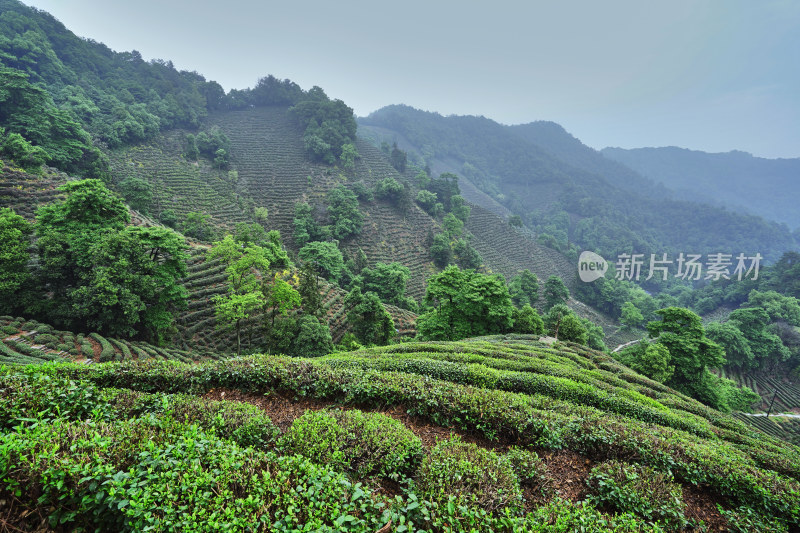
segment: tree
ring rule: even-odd
[[[380,199],[389,201],[394,204],[398,204],[405,190],[402,184],[397,181],[393,177],[389,176],[378,182],[375,187],[375,196]]]
[[[707,338],[699,316],[688,309],[677,307],[656,310],[656,314],[661,317],[661,321],[652,321],[647,324],[647,329],[651,338],[655,339],[669,351],[670,361],[676,369],[666,384],[707,404],[717,408],[722,407],[723,403],[719,390],[714,387],[715,381],[708,368],[719,368],[725,361],[723,348]]]
[[[443,268],[450,264],[452,257],[452,252],[447,234],[440,233],[433,236],[433,242],[430,248],[430,253],[434,263],[438,267]]]
[[[162,224],[170,228],[174,229],[177,225],[178,219],[176,213],[171,209],[167,209],[161,212],[159,219]]]
[[[731,368],[749,369],[757,366],[754,354],[747,339],[735,324],[731,322],[722,323],[716,322],[711,322],[706,328],[706,333],[709,338],[718,344],[724,349],[726,359],[725,366]]]
[[[360,233],[363,222],[363,214],[360,212],[358,199],[354,192],[341,185],[329,191],[327,196],[328,204],[328,214],[331,221],[331,234],[338,239],[343,239],[353,235]]]
[[[30,255],[28,251],[32,229],[28,222],[9,208],[0,208],[0,313],[9,314],[21,303],[14,295],[18,295],[20,290],[30,277],[28,266]]]
[[[513,308],[505,282],[500,276],[483,274],[470,270],[462,270],[456,266],[452,265],[428,280],[424,304],[434,309],[418,317],[417,328],[419,334],[422,338],[438,340],[456,340],[467,337],[504,332],[512,327]]]
[[[347,317],[350,328],[363,345],[385,345],[395,333],[395,327],[391,316],[386,310],[377,295],[372,292],[363,293],[357,286],[348,295],[345,300],[345,305],[350,307]]]
[[[800,326],[800,304],[797,298],[790,296],[785,296],[775,291],[764,291],[752,290],[749,294],[746,306],[761,308],[767,313],[771,322],[775,322],[782,321],[794,326]]]
[[[522,216],[514,214],[516,215],[511,215],[508,220],[508,224],[513,227],[521,227],[523,226],[523,222],[521,217]]]
[[[313,262],[306,261],[301,264],[300,271],[298,289],[301,299],[303,308],[306,314],[316,316],[319,312],[321,307],[322,299],[320,292],[318,272]]]
[[[394,262],[389,264],[378,262],[373,270],[367,267],[361,270],[361,287],[364,292],[374,292],[383,302],[404,308],[414,310],[418,306],[414,300],[405,296],[406,285],[410,277],[410,270],[398,262]]]
[[[270,327],[274,326],[276,315],[287,316],[290,310],[294,309],[300,306],[302,302],[300,293],[296,290],[286,281],[280,278],[280,274],[276,274],[271,284],[262,286],[262,291],[265,297],[266,307],[271,308],[271,322]]]
[[[211,215],[197,212],[189,212],[187,215],[182,227],[184,235],[202,241],[209,241],[214,238],[214,230],[210,223]]]
[[[513,317],[513,331],[517,333],[537,335],[542,335],[544,332],[544,324],[542,319],[536,310],[526,303],[521,309],[514,309]]]
[[[122,201],[97,180],[83,180],[69,183],[63,187],[68,196],[65,200],[41,208],[37,214],[37,246],[39,250],[39,268],[36,281],[43,294],[31,309],[54,322],[66,324],[77,329],[93,329],[102,333],[124,336],[142,334],[154,342],[162,342],[172,328],[173,312],[185,304],[186,290],[177,281],[186,274],[185,243],[180,236],[164,228],[147,228],[128,226],[129,214]]]
[[[538,299],[539,283],[537,276],[528,269],[525,269],[516,276],[512,278],[509,284],[509,290],[513,303],[518,306],[530,305],[534,305]]]
[[[620,323],[621,323],[624,329],[629,330],[640,326],[644,319],[644,318],[641,312],[632,302],[625,302],[621,309]]]
[[[462,196],[455,194],[450,199],[450,210],[453,215],[460,220],[465,223],[469,217],[471,213],[471,207],[465,204],[464,198]]]
[[[563,303],[552,306],[544,318],[544,324],[546,332],[551,336],[559,340],[573,342],[586,345],[588,340],[587,331],[579,317]]]
[[[451,246],[452,250],[456,257],[456,262],[461,268],[470,269],[478,269],[482,263],[482,258],[480,254],[470,243],[471,234],[468,234],[465,238],[457,239]]]
[[[787,361],[791,356],[791,352],[782,342],[780,337],[769,330],[770,317],[767,311],[762,308],[751,307],[734,310],[729,316],[728,324],[738,329],[746,341],[753,355],[749,365],[753,368],[759,368],[770,362],[774,363]]]
[[[325,234],[313,216],[313,209],[309,204],[304,202],[295,204],[295,211],[293,223],[294,225],[294,237],[295,243],[298,247],[302,247],[312,241],[324,240]]]
[[[317,272],[333,282],[337,282],[341,277],[344,267],[344,263],[342,254],[338,247],[338,242],[325,242],[315,241],[307,244],[301,248],[298,254],[299,258],[305,262],[312,264]]]
[[[448,238],[453,239],[460,237],[463,233],[464,223],[459,219],[452,213],[448,213],[443,220],[443,227]]]
[[[392,150],[390,156],[390,162],[395,169],[402,174],[404,173],[407,165],[407,153],[399,149],[396,142],[393,145]]]
[[[544,286],[545,308],[549,310],[551,308],[555,305],[561,303],[565,303],[569,298],[569,292],[563,281],[558,276],[552,275],[546,281]]]
[[[122,181],[119,186],[120,191],[132,209],[134,209],[142,213],[147,214],[151,204],[153,195],[151,185],[146,181],[136,177],[129,177]]]
[[[663,345],[659,343],[650,343],[645,340],[639,342],[621,350],[617,357],[619,361],[636,371],[654,380],[662,383],[668,380],[673,374],[675,369],[674,365],[670,365],[671,358],[669,350]]]
[[[234,240],[246,247],[251,245],[264,246],[269,243],[267,231],[260,224],[241,222],[236,224],[233,236]]]
[[[431,214],[436,203],[438,198],[436,194],[426,190],[421,190],[417,192],[416,201],[420,207],[428,213]]]
[[[586,345],[590,348],[600,351],[607,351],[607,347],[604,341],[605,339],[605,333],[602,327],[585,318],[581,318],[581,321],[586,332],[587,338]]]
[[[310,357],[326,355],[333,351],[334,347],[328,326],[320,321],[317,317],[306,315],[298,319],[297,324],[297,334],[295,338],[292,354],[302,357]]]
[[[259,283],[259,279],[270,265],[262,247],[253,245],[246,247],[235,241],[231,235],[227,235],[222,241],[215,242],[207,255],[208,260],[219,258],[227,265],[226,271],[228,275],[228,293],[214,297],[217,319],[221,327],[232,327],[236,330],[237,348],[237,355],[241,354],[241,329],[242,321],[249,319],[256,312],[264,307],[266,300]]]
[[[321,322],[315,315],[305,315],[296,319],[290,316],[284,317],[277,320],[269,338],[269,347],[271,351],[302,357],[311,357],[325,355],[333,351],[333,343],[328,326]]]
[[[347,143],[342,146],[342,152],[340,158],[341,163],[342,161],[342,168],[352,170],[355,168],[355,161],[359,156],[359,155],[355,147],[352,143]]]

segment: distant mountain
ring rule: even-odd
[[[621,253],[720,253],[758,252],[773,260],[797,245],[788,228],[759,217],[730,211],[723,208],[677,199],[662,185],[584,145],[556,123],[540,122],[517,126],[505,126],[483,117],[465,116],[445,116],[394,104],[359,119],[359,134],[372,139],[374,143],[397,142],[399,147],[408,151],[411,160],[436,172],[451,171],[462,177],[460,183],[465,192],[473,187],[482,193],[469,196],[470,200],[501,215],[511,213],[520,215],[525,223],[537,232],[539,241],[573,255],[577,248],[593,249],[609,258]]]
[[[574,167],[592,173],[601,175],[611,184],[622,189],[632,191],[649,196],[663,198],[671,194],[668,190],[625,165],[605,157],[599,152],[585,145],[578,139],[569,133],[559,124],[549,121],[536,121],[526,124],[509,126],[508,129],[530,143],[544,149],[561,160],[567,162]]]
[[[632,149],[604,148],[601,153],[610,159],[621,163],[676,192],[676,197],[691,198],[701,197],[736,210],[744,211],[786,224],[793,228],[800,228],[800,211],[797,207],[797,199],[800,195],[800,158],[788,159],[768,159],[755,157],[746,152],[710,153],[674,147]]]

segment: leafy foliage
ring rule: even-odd
[[[512,323],[513,306],[504,281],[500,276],[483,274],[470,270],[463,270],[451,265],[442,272],[432,277],[428,281],[424,303],[434,309],[418,317],[417,326],[420,337],[428,339],[453,340],[468,337],[501,332],[511,327]]]
[[[363,292],[374,292],[383,302],[414,311],[417,309],[417,304],[412,298],[405,296],[406,285],[410,276],[410,270],[398,262],[386,263],[378,262],[374,268],[364,267],[359,274],[360,278],[357,282],[360,286]]]
[[[37,214],[36,229],[40,268],[36,273],[36,286],[29,307],[49,321],[122,336],[131,336],[140,333],[161,343],[171,331],[175,311],[185,304],[186,291],[177,281],[186,274],[184,239],[167,229],[126,226],[130,217],[122,201],[96,180],[68,182],[62,189],[68,194],[65,200],[41,208]]]
[[[684,503],[680,486],[674,483],[670,475],[664,474],[647,467],[629,465],[618,461],[609,461],[594,468],[586,481],[593,492],[590,501],[607,506],[617,511],[634,513],[652,523],[661,523],[670,529],[681,530],[689,523],[684,514]]]
[[[13,295],[18,293],[22,286],[30,277],[28,269],[28,263],[30,256],[28,252],[29,238],[32,231],[29,223],[23,218],[7,208],[0,208],[0,303],[0,310],[4,313],[11,313],[19,304],[14,302]]]
[[[351,472],[359,477],[377,476],[386,477],[412,474],[422,457],[422,444],[420,439],[398,421],[379,413],[367,413],[355,410],[342,410],[308,411],[294,422],[281,440],[281,445],[291,452],[298,453],[320,464],[325,464],[337,470]]]
[[[440,501],[448,494],[459,494],[465,501],[489,510],[495,510],[502,508],[518,509],[522,500],[522,496],[518,478],[511,464],[502,457],[489,450],[483,449],[472,443],[465,443],[456,437],[439,442],[424,459],[417,478],[417,484],[422,495],[435,501]]]
[[[334,164],[337,158],[341,158],[343,151],[343,146],[353,144],[357,128],[352,109],[339,100],[330,100],[319,87],[314,87],[290,108],[289,112],[305,129],[303,138],[306,150],[313,159],[329,164]],[[348,152],[347,159],[352,155]]]
[[[379,298],[374,292],[363,293],[357,286],[348,294],[345,304],[351,307],[347,315],[350,326],[357,339],[364,345],[385,345],[395,333],[394,323],[391,316],[386,310]]]

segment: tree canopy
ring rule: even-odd
[[[429,279],[424,302],[431,310],[418,317],[417,328],[421,337],[438,340],[455,340],[467,337],[503,332],[512,327],[513,306],[504,279],[497,275],[482,274],[473,270],[463,270],[452,264],[438,274]]]

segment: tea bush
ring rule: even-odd
[[[294,422],[291,427],[280,440],[280,445],[289,452],[298,453],[321,464],[326,464],[337,470],[352,472],[356,477],[379,476],[386,477],[412,474],[422,455],[422,444],[419,438],[398,421],[379,413],[366,413],[353,409],[344,411],[340,410],[308,411]]]

